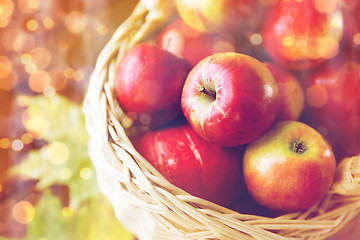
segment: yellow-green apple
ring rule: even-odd
[[[331,185],[334,177],[336,166],[336,161],[331,147],[321,134],[309,126],[299,121],[284,121],[276,124],[271,129],[247,146],[245,152],[243,162],[244,179],[249,192],[256,201],[269,208],[284,211],[304,210],[312,206],[321,200]]]
[[[185,124],[176,124],[169,127],[145,132],[132,138],[132,142],[139,153],[163,175],[169,182],[193,195],[216,203],[225,206],[236,199],[243,191],[245,187],[242,175],[242,160],[244,147],[224,148],[207,142],[203,139],[185,122]]]
[[[249,143],[258,137],[271,126],[277,116],[279,105],[279,93],[277,85],[269,69],[262,63],[256,59],[247,55],[231,52],[214,54],[204,59],[191,70],[185,82],[182,94],[181,101],[182,108],[184,115],[193,128],[205,139],[210,142],[218,144],[222,146],[232,146]]]
[[[196,0],[198,1],[190,0],[175,0],[176,7],[181,18],[190,26],[202,32],[210,32],[214,33],[219,32],[230,31],[235,29],[244,24],[249,15],[253,14],[254,6],[257,0]]]
[[[127,114],[132,117],[141,124],[152,127],[159,126],[171,122],[181,115],[180,99],[183,85],[187,75],[191,69],[191,65],[184,59],[156,46],[144,43],[141,43],[128,50],[122,57],[116,67],[114,78],[117,98],[120,105]]]
[[[277,121],[292,120],[298,120],[304,109],[305,103],[304,91],[302,86],[297,78],[286,69],[283,68],[277,64],[273,62],[265,62],[265,64],[273,75],[278,86],[280,97],[280,106],[277,118]]]
[[[190,62],[193,67],[202,59],[215,53],[222,52],[235,51],[235,40],[233,36],[227,33],[214,34],[206,33],[197,30],[189,26],[180,18],[176,18],[165,28],[159,34],[156,39],[156,45],[166,50],[183,57]]]
[[[288,68],[295,69],[308,69],[317,66],[326,60],[335,57],[339,50],[339,46],[343,33],[343,18],[342,13],[335,2],[334,8],[321,9],[323,7],[315,4],[320,1],[306,0],[301,1],[293,0],[280,0],[276,5],[272,7],[264,21],[262,33],[264,47],[269,55],[277,62]]]
[[[324,135],[333,148],[339,160],[344,157],[354,155],[360,153],[360,147],[359,126],[354,119],[358,119],[360,115],[360,64],[351,60],[335,59],[337,60],[328,61],[309,76],[305,84],[306,101],[307,103],[305,121]]]

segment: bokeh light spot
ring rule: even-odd
[[[79,71],[75,71],[73,74],[73,76],[74,80],[79,81],[80,81],[84,80],[85,75],[83,71],[77,70]]]
[[[360,33],[356,33],[353,37],[353,40],[354,44],[359,45],[360,45]]]
[[[15,71],[11,71],[7,76],[0,78],[0,89],[7,91],[9,91],[13,89],[17,85],[18,81],[18,75]]]
[[[80,177],[85,180],[89,179],[92,175],[92,170],[90,168],[84,167],[86,168],[82,168],[79,173]]]
[[[12,15],[14,10],[14,6],[13,1],[9,0],[4,0],[0,1],[0,27],[5,27],[8,25],[9,21],[9,19]]]
[[[55,88],[54,89],[58,91],[62,89],[66,86],[67,82],[67,79],[64,73],[61,69],[55,68],[53,68],[48,72],[50,76],[51,80],[51,86]]]
[[[71,170],[67,168],[65,168],[61,170],[60,173],[60,178],[61,178],[65,180],[66,180],[71,178],[72,174]]]
[[[49,98],[54,97],[56,94],[56,90],[53,88],[55,87],[49,86],[45,88],[44,91],[44,95]]]
[[[250,40],[251,44],[257,46],[261,44],[262,42],[262,37],[259,33],[255,33],[250,36]]]
[[[29,133],[24,133],[23,135],[22,133],[21,140],[24,144],[28,144],[32,142],[33,140],[33,136]]]
[[[325,105],[328,99],[328,93],[326,89],[322,86],[318,85],[312,85],[314,86],[310,86],[306,91],[306,100],[308,104],[312,107],[316,107],[317,108],[321,107]]]
[[[24,143],[19,139],[15,139],[14,141],[13,139],[11,146],[14,151],[21,151],[23,149],[24,145]]]
[[[318,54],[322,57],[329,59],[334,57],[338,54],[339,48],[339,44],[337,40],[334,37],[326,36],[319,39],[318,49]]]
[[[322,13],[330,13],[334,12],[337,8],[337,0],[315,0],[314,3],[316,10]]]
[[[32,62],[36,65],[37,69],[44,69],[50,65],[52,57],[51,54],[46,48],[42,47],[38,47],[36,48],[35,48],[30,51],[30,55],[32,59]]]
[[[12,45],[12,49],[17,52],[19,53],[23,53],[28,52],[35,47],[36,42],[35,41],[34,36],[30,35],[32,34],[24,33],[19,33],[13,40]]]
[[[87,20],[83,13],[82,13],[78,11],[72,11],[66,16],[65,21],[65,26],[68,31],[75,34],[78,34],[85,30],[85,29],[87,25]]]
[[[99,25],[96,30],[97,30],[97,33],[102,36],[106,35],[108,32],[109,31],[107,26],[103,25]]]
[[[43,26],[47,29],[52,29],[54,26],[54,20],[52,18],[48,17],[44,19],[43,22]]]
[[[53,163],[58,165],[62,164],[68,160],[69,156],[69,149],[65,143],[59,142],[52,142],[48,147],[47,152],[49,160]]]
[[[282,42],[283,46],[288,47],[290,47],[294,45],[295,41],[295,39],[291,36],[286,36],[282,38]]]
[[[23,200],[18,202],[13,206],[12,213],[13,218],[18,222],[22,224],[27,224],[30,222],[31,222],[35,215],[35,210],[33,206],[30,202]]]
[[[48,73],[42,70],[37,70],[37,71],[33,73],[29,76],[29,80],[28,83],[31,89],[35,92],[42,92],[46,89],[45,88],[49,86],[51,81],[50,76]]]
[[[17,97],[17,102],[20,107],[27,107],[29,104],[29,97],[24,95],[21,95]]]
[[[0,148],[4,149],[8,149],[11,145],[11,141],[7,138],[1,138],[0,141]]]
[[[18,0],[18,7],[21,12],[26,14],[30,14],[34,13],[38,10],[39,6],[39,0]]]
[[[0,78],[4,78],[10,74],[12,70],[12,63],[8,57],[0,55]]]
[[[31,20],[28,20],[26,24],[26,28],[30,31],[36,31],[38,29],[39,25],[37,21],[33,19],[29,19]]]

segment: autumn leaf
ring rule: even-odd
[[[37,189],[41,191],[55,184],[67,185],[69,189],[70,203],[71,208],[77,208],[84,202],[100,195],[97,184],[95,173],[95,169],[90,160],[87,149],[88,137],[81,105],[77,104],[58,94],[50,98],[42,95],[38,96],[26,96],[27,107],[23,115],[23,123],[26,128],[34,137],[45,140],[47,144],[39,149],[31,150],[20,164],[11,169],[11,174],[19,174],[28,178],[38,180]]]

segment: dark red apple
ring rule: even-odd
[[[326,141],[321,134],[306,124],[296,121],[284,121],[276,124],[271,129],[247,146],[245,152],[243,162],[244,179],[249,192],[254,199],[261,204],[269,208],[284,211],[291,211],[304,210],[312,206],[321,200],[331,185],[335,176],[336,162],[331,146]]]
[[[304,91],[302,86],[297,78],[287,70],[272,62],[266,62],[265,64],[273,75],[276,82],[278,86],[280,97],[280,106],[277,118],[278,121],[289,120],[298,120],[304,109],[305,103]]]
[[[339,46],[343,33],[343,18],[342,13],[336,4],[331,8],[327,8],[323,6],[316,5],[317,1],[307,0],[300,1],[294,0],[280,0],[276,5],[272,7],[264,21],[262,32],[264,47],[269,55],[278,63],[288,68],[300,70],[301,69],[308,69],[317,66],[326,60],[335,57],[339,50]]]
[[[222,52],[235,51],[235,41],[234,37],[229,34],[221,33],[223,34],[211,34],[202,32],[188,26],[181,18],[178,18],[173,21],[165,28],[159,34],[156,39],[156,45],[166,50],[183,57],[190,62],[192,66],[195,66],[200,60],[215,53]]]
[[[133,138],[132,141],[138,152],[150,163],[170,182],[191,194],[224,206],[230,203],[244,191],[244,184],[242,174],[241,163],[243,155],[243,148],[222,148],[217,145],[209,143],[204,140],[187,124],[185,125],[178,125],[158,130],[149,131]]]
[[[158,47],[149,44],[141,43],[128,50],[123,56],[116,67],[115,78],[116,95],[120,105],[127,114],[143,125],[154,127],[168,123],[181,116],[181,110],[180,101],[182,88],[187,75],[191,69],[191,65],[186,60]]]
[[[360,153],[360,142],[357,134],[359,131],[359,126],[354,119],[358,119],[360,115],[360,64],[350,61],[341,62],[337,61],[330,61],[320,68],[309,77],[306,83],[306,92],[307,112],[306,121],[313,127],[323,134],[331,144],[336,152],[342,152],[339,158],[355,154]]]
[[[264,64],[252,57],[242,54],[228,52],[215,54],[204,59],[192,69],[185,82],[181,99],[182,108],[184,115],[195,130],[205,139],[210,142],[225,146],[232,146],[249,143],[255,139],[268,129],[274,121],[277,115],[279,106],[279,93],[277,85],[271,73]]]

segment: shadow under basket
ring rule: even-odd
[[[124,52],[139,42],[150,41],[152,36],[158,32],[170,18],[176,14],[174,3],[168,0],[140,1],[126,21],[121,24],[100,54],[90,81],[83,107],[88,132],[90,136],[89,145],[89,155],[96,169],[98,184],[101,191],[110,201],[114,209],[116,216],[121,223],[140,240],[151,239],[157,240],[166,239],[287,239],[324,239],[334,234],[360,213],[360,155],[344,159],[337,167],[335,181],[321,202],[305,211],[293,212],[273,218],[239,213],[191,195],[171,184],[157,171],[135,150],[128,136],[137,131],[136,127],[124,113],[118,104],[114,92],[114,68]]]

